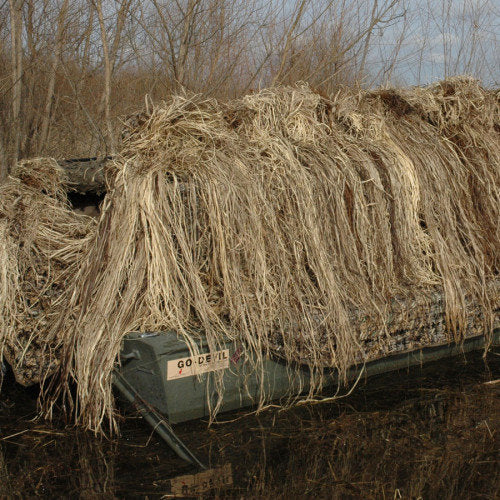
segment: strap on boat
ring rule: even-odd
[[[141,415],[153,428],[158,434],[177,455],[184,460],[202,469],[207,469],[181,440],[175,433],[170,425],[157,410],[147,403],[127,381],[116,368],[113,372],[113,384],[128,401],[138,410]]]

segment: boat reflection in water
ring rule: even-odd
[[[233,484],[232,465],[228,463],[222,466],[214,469],[209,469],[196,473],[183,475],[170,479],[171,495],[176,496],[195,496],[204,494],[208,492],[221,491],[229,489]]]
[[[385,375],[359,386],[351,396],[332,403],[301,407],[286,411],[268,410],[256,416],[233,413],[222,417],[233,421],[209,427],[201,421],[178,425],[176,429],[180,437],[208,466],[208,471],[199,471],[181,461],[138,418],[129,418],[122,425],[122,437],[118,440],[100,440],[89,434],[29,421],[35,410],[33,394],[8,385],[2,395],[0,414],[0,498],[35,495],[92,498],[135,497],[161,498],[210,496],[256,498],[268,497],[287,498],[310,496],[321,498],[496,498],[500,492],[497,458],[500,427],[500,383],[493,382],[500,377],[500,355],[491,352],[485,365],[480,353],[468,356],[471,361],[466,365],[459,359],[437,363],[424,369],[416,368],[404,373]]]

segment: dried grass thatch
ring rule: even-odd
[[[0,186],[0,361],[3,355],[12,367],[17,381],[24,385],[36,384],[54,372],[59,359],[58,348],[64,340],[64,332],[51,332],[51,327],[64,307],[61,298],[77,268],[83,249],[95,227],[95,223],[92,219],[75,215],[67,203],[64,179],[64,172],[53,159],[37,159],[21,162],[11,178]]]
[[[355,93],[346,91],[327,99],[304,85],[266,90],[226,104],[198,96],[176,96],[138,117],[136,128],[129,131],[122,154],[111,164],[111,182],[95,235],[78,263],[79,271],[61,302],[50,334],[55,337],[64,331],[61,365],[51,387],[56,397],[71,379],[77,381],[77,419],[89,428],[98,429],[107,416],[113,422],[111,376],[123,336],[131,330],[177,330],[196,350],[195,338],[203,334],[213,349],[228,338],[241,340],[259,359],[272,353],[312,367],[312,392],[320,388],[322,368],[329,365],[344,374],[351,364],[408,346],[449,339],[459,340],[476,331],[490,333],[498,320],[499,296],[498,277],[500,238],[500,145],[498,96],[471,79],[458,79],[425,88]]]

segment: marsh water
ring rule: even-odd
[[[37,496],[52,498],[194,498],[203,497],[236,498],[356,498],[415,499],[500,498],[499,446],[500,415],[500,349],[494,349],[484,360],[479,352],[432,364],[361,381],[351,395],[329,403],[307,405],[284,411],[272,408],[255,415],[235,412],[221,416],[221,422],[208,427],[207,422],[199,421],[177,425],[176,432],[209,469],[202,472],[182,461],[155,435],[143,420],[122,406],[121,438],[107,440],[61,425],[36,421],[36,390],[20,388],[7,378],[0,401],[0,498],[27,498]]]

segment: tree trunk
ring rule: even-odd
[[[38,151],[42,152],[45,148],[47,142],[52,111],[52,104],[54,97],[54,92],[57,74],[57,70],[62,52],[64,37],[64,27],[69,0],[64,0],[64,1],[58,16],[55,49],[52,58],[46,96],[45,100],[43,120],[42,120],[40,136],[40,141]]]
[[[22,48],[22,16],[23,0],[9,0],[10,10],[11,34],[11,54],[12,76],[12,121],[13,125],[12,130],[12,149],[10,161],[13,165],[18,161],[21,136],[21,118],[22,86],[22,57],[23,53]]]
[[[95,7],[97,12],[100,29],[104,64],[105,75],[104,90],[103,95],[105,120],[107,131],[109,152],[113,153],[115,149],[115,144],[111,116],[111,89],[112,67],[110,57],[109,45],[107,37],[105,24],[101,0],[97,0],[95,3]]]

